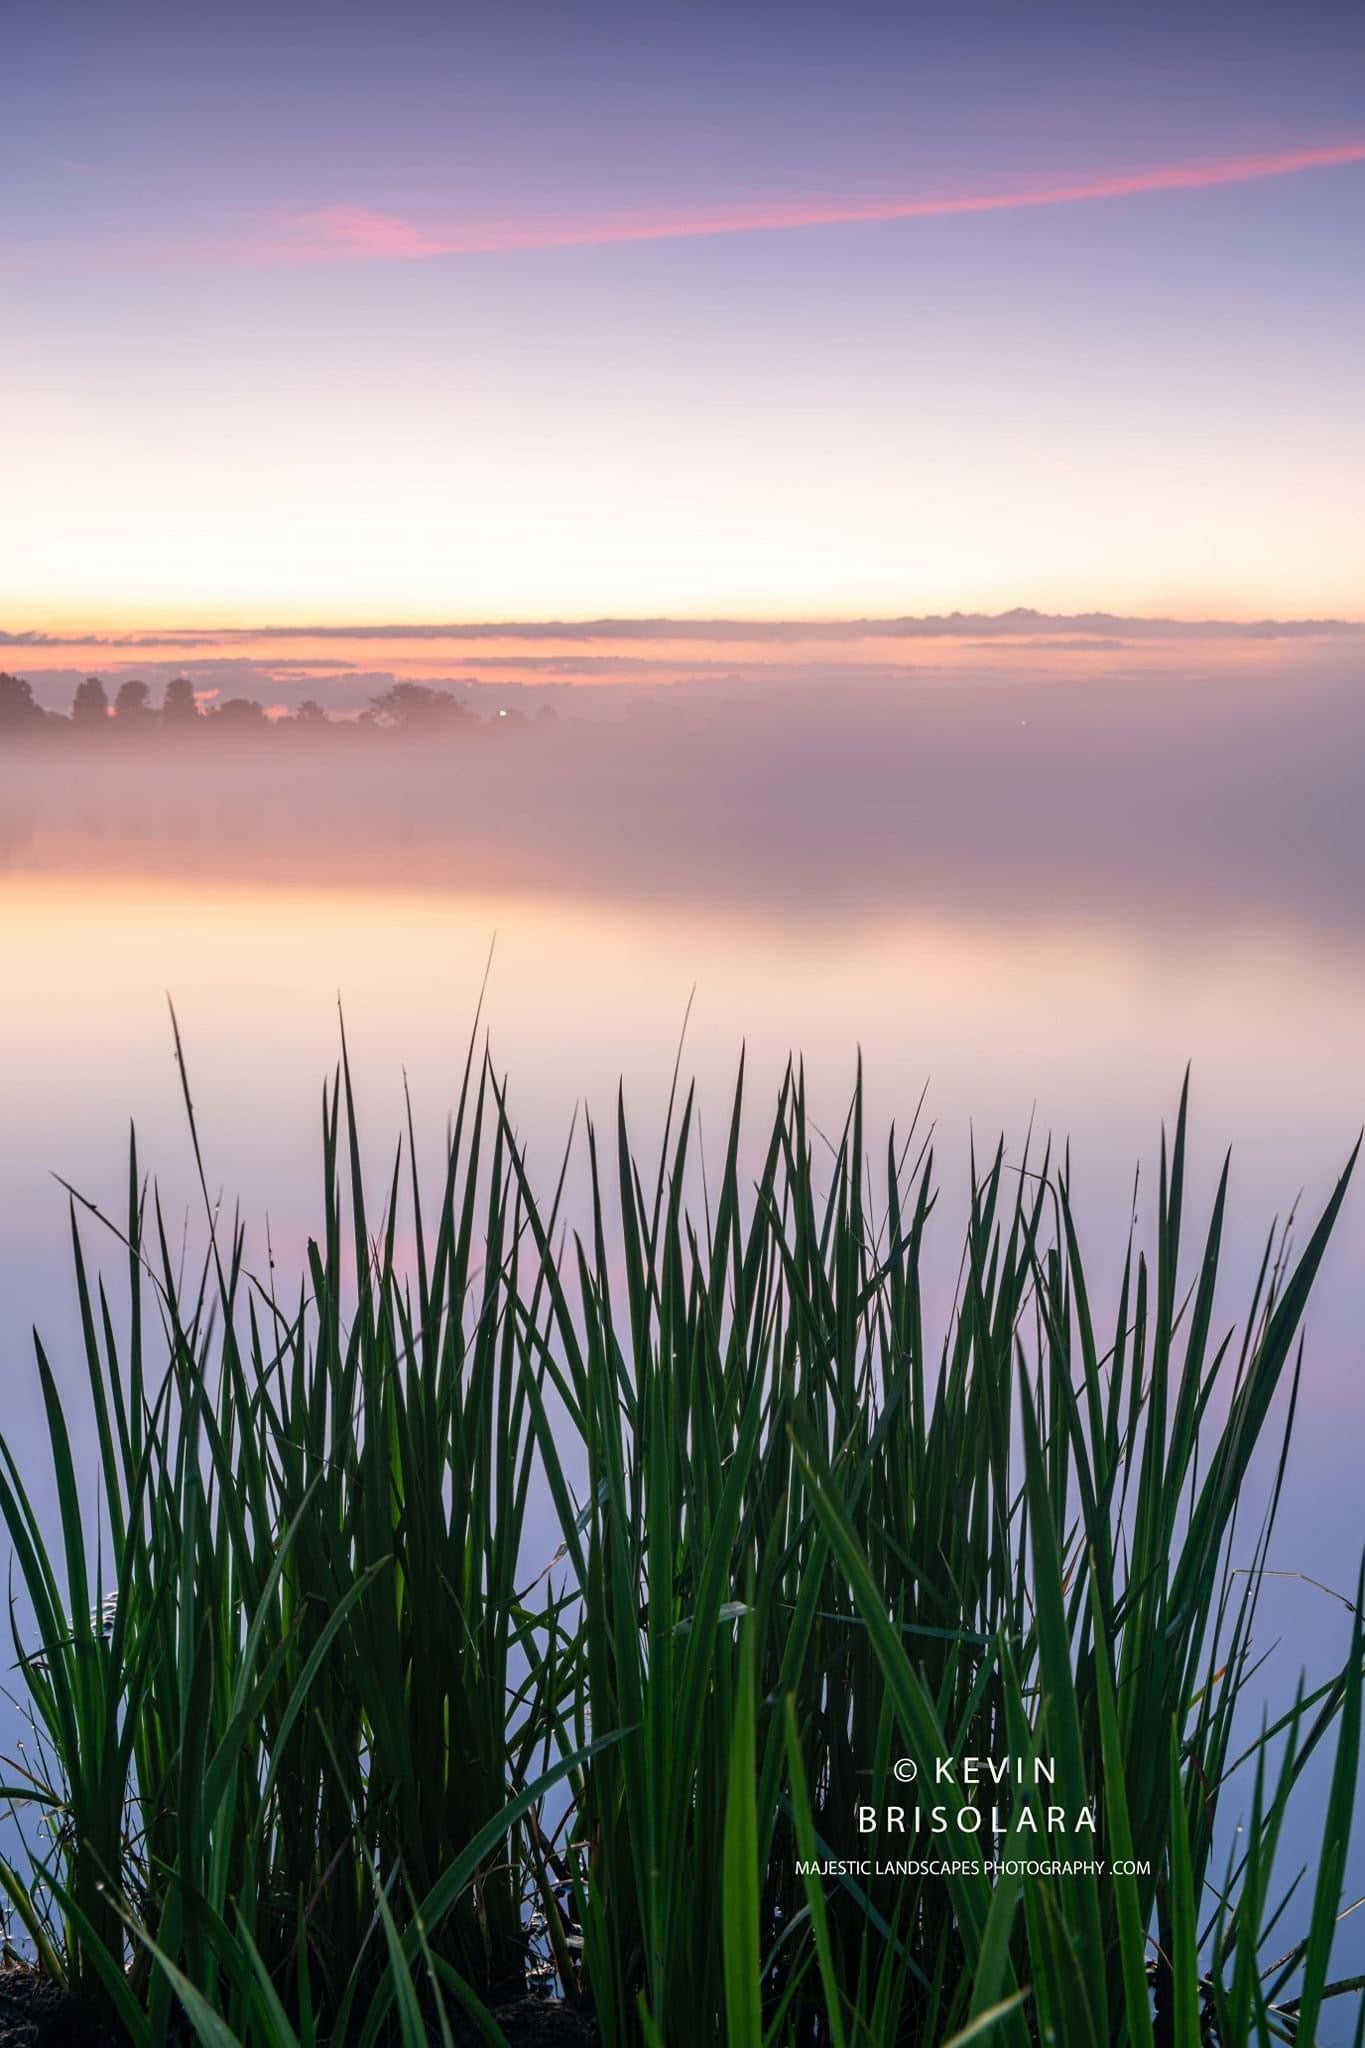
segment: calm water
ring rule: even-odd
[[[532,1159],[549,1178],[578,1102],[608,1118],[620,1078],[643,1144],[655,1139],[688,997],[693,994],[683,1065],[698,1078],[704,1132],[718,1142],[741,1042],[747,1046],[755,1134],[791,1049],[804,1053],[816,1106],[836,1120],[862,1050],[873,1122],[908,1121],[926,1081],[944,1200],[938,1236],[945,1290],[955,1261],[971,1133],[1018,1156],[1028,1123],[1069,1140],[1097,1292],[1116,1282],[1140,1159],[1139,1216],[1150,1224],[1159,1133],[1193,1064],[1193,1230],[1228,1143],[1234,1149],[1224,1321],[1236,1317],[1269,1224],[1301,1196],[1301,1224],[1324,1202],[1365,1115],[1365,934],[1350,874],[1360,828],[1345,800],[1350,765],[1327,762],[1317,783],[1271,731],[1261,763],[1269,782],[1238,809],[1185,758],[1167,812],[1126,778],[1122,754],[1097,752],[1034,777],[1046,804],[1019,795],[998,748],[980,775],[969,748],[906,752],[900,773],[840,730],[786,751],[651,741],[608,777],[570,735],[509,765],[248,760],[202,772],[48,760],[6,765],[0,931],[8,987],[0,1021],[4,1146],[0,1166],[0,1312],[7,1434],[22,1456],[42,1438],[27,1332],[34,1321],[51,1337],[60,1377],[76,1386],[62,1175],[116,1214],[123,1199],[128,1120],[175,1216],[190,1203],[189,1155],[165,1005],[172,993],[186,1041],[211,1183],[242,1203],[260,1259],[267,1216],[278,1266],[290,1271],[317,1216],[319,1091],[337,1053],[337,995],[342,997],[367,1140],[377,1169],[398,1133],[405,1070],[430,1156],[438,1153],[491,940],[497,935],[486,1014]],[[1365,1183],[1351,1197],[1309,1319],[1303,1414],[1272,1563],[1349,1591],[1364,1530],[1359,1473],[1365,1431]],[[1262,1627],[1269,1695],[1287,1701],[1301,1665],[1320,1678],[1341,1658],[1346,1613],[1332,1598],[1288,1577],[1268,1589]]]

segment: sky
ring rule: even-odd
[[[90,5],[54,0],[7,14],[0,158],[0,628],[11,634],[620,617],[807,619],[1011,609],[1239,620],[1359,617],[1365,547],[1359,340],[1365,308],[1365,11],[1330,0],[1235,6],[614,6]]]

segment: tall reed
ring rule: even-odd
[[[84,1249],[90,1206],[72,1197],[72,1235],[100,1506],[78,1468],[54,1369],[37,1349],[59,1513],[49,1528],[13,1451],[0,1446],[0,1500],[27,1609],[15,1656],[37,1741],[5,1788],[31,1825],[0,1878],[45,1971],[112,2013],[135,2043],[162,2042],[182,2011],[204,2039],[377,2041],[465,2027],[496,2043],[498,2004],[549,1972],[607,2043],[1095,2043],[1314,2042],[1327,1998],[1361,1995],[1330,1972],[1356,1784],[1364,1646],[1359,1598],[1341,1668],[1275,1715],[1260,1715],[1254,1625],[1300,1386],[1302,1313],[1345,1193],[1350,1165],[1295,1262],[1272,1237],[1239,1335],[1223,1329],[1218,1294],[1227,1170],[1189,1256],[1185,1099],[1162,1157],[1151,1255],[1132,1239],[1104,1322],[1084,1270],[1067,1169],[1050,1158],[972,1162],[959,1283],[946,1331],[930,1332],[925,1283],[937,1199],[928,1144],[866,1145],[861,1081],[832,1146],[813,1131],[803,1073],[787,1072],[751,1179],[740,1069],[723,1159],[708,1185],[690,1097],[672,1103],[657,1169],[642,1169],[620,1106],[607,1150],[589,1126],[590,1209],[566,1232],[562,1189],[533,1186],[500,1079],[472,1045],[434,1204],[408,1129],[375,1204],[362,1167],[348,1065],[323,1094],[321,1223],[294,1295],[249,1271],[244,1227],[207,1213],[204,1263],[186,1282],[133,1148],[121,1240],[127,1304],[118,1312]],[[1280,1838],[1307,1764],[1329,1741],[1336,1752],[1312,1897],[1285,1906]],[[1031,1834],[1039,1797],[935,1781],[941,1757],[1043,1765],[1070,1832]],[[947,1808],[946,1837],[868,1837],[859,1818],[889,1805]],[[560,1552],[547,1570],[528,1537],[531,1510],[558,1518]],[[1003,1831],[958,1826],[961,1808],[996,1803]],[[1265,1499],[1252,1486],[1264,1444],[1274,1448]]]

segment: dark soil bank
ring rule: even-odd
[[[116,2048],[116,2040],[106,2027],[92,2017],[81,2003],[53,1985],[38,1972],[19,1963],[0,1967],[0,2048]]]
[[[52,1985],[35,1970],[14,1964],[0,1967],[0,2048],[120,2048],[119,2037],[112,2033],[77,2000]],[[510,2048],[593,2048],[598,2038],[595,2023],[555,2000],[528,1997],[495,2009],[494,2014]],[[460,2024],[452,2015],[452,2031],[458,2048],[474,2048],[482,2041],[476,2030]]]
[[[595,2048],[599,2038],[595,2021],[557,2001],[544,1998],[526,1997],[494,2010],[494,2015],[507,2040],[508,2048]],[[457,2031],[456,2039],[462,2048],[466,2038],[471,2048],[482,2039],[471,2027],[463,2038]]]

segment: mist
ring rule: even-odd
[[[1365,822],[1357,788],[1365,720],[1357,663],[1304,669],[1283,649],[1283,673],[1188,667],[1160,675],[977,672],[695,678],[670,688],[556,691],[553,713],[524,718],[466,691],[467,713],[414,730],[338,721],[312,728],[279,718],[237,731],[204,718],[193,731],[78,731],[50,719],[30,736],[0,738],[0,863],[6,870],[125,873],[343,888],[487,889],[646,904],[685,901],[721,917],[850,921],[919,906],[1050,922],[1088,916],[1191,932],[1227,924],[1365,934]]]

